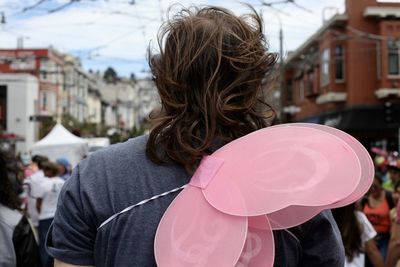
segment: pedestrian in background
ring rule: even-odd
[[[391,233],[391,238],[389,244],[387,260],[388,264],[388,267],[400,267],[400,220],[399,216],[400,212],[400,202],[398,201],[397,200],[396,211],[396,216],[392,216],[395,220],[395,221],[392,226]],[[400,185],[396,184],[395,187],[395,192],[398,192],[398,187],[399,189]]]
[[[39,225],[38,212],[37,213],[36,201],[41,188],[42,183],[45,181],[45,176],[43,170],[43,164],[49,160],[46,156],[36,155],[32,157],[31,167],[30,168],[32,171],[31,175],[25,178],[23,185],[25,193],[27,199],[26,203],[27,203],[26,211],[28,216],[35,228],[36,232]]]
[[[389,156],[388,158],[387,171],[387,175],[388,179],[383,183],[383,188],[389,191],[393,191],[394,189],[394,185],[399,182],[400,182],[400,160],[398,156],[398,152],[393,152],[394,155]]]
[[[68,180],[68,179],[71,175],[71,165],[67,159],[65,158],[59,158],[56,160],[57,166],[59,171],[58,176],[64,180],[64,181]]]
[[[39,244],[41,260],[44,267],[49,267],[53,265],[52,258],[48,254],[45,249],[45,240],[46,236],[54,217],[56,211],[58,198],[62,187],[65,181],[58,176],[59,171],[57,164],[49,161],[42,163],[42,169],[45,176],[44,180],[41,184],[37,193],[36,207],[39,214],[39,229],[38,227],[39,235]]]
[[[396,224],[397,220],[397,205],[399,201],[400,197],[400,181],[397,181],[397,182],[394,186],[392,194],[393,204],[394,204],[393,208],[390,211],[390,217],[392,229]]]
[[[8,176],[7,165],[7,157],[4,152],[0,151],[0,266],[11,267],[17,266],[18,267],[37,267],[41,266],[40,261],[38,248],[33,231],[26,217],[19,211],[20,207],[20,202],[16,193]]]
[[[364,213],[355,209],[355,204],[350,205],[332,210],[333,215],[337,223],[340,230],[343,243],[345,250],[346,258],[345,267],[365,267],[365,255],[366,253],[375,267],[384,267],[385,265],[384,260],[378,249],[374,240],[377,234],[377,233],[369,221]]]
[[[362,210],[365,214],[377,233],[376,237],[374,238],[377,246],[385,261],[389,242],[390,238],[391,224],[390,215],[390,211],[394,206],[392,195],[392,193],[387,191],[382,187],[382,183],[381,179],[375,176],[373,183],[366,197],[362,201]],[[370,262],[367,257],[367,262],[366,266],[372,266]]]

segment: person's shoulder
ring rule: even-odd
[[[357,219],[362,220],[365,218],[366,220],[367,218],[364,212],[357,210],[356,210],[354,211],[357,218]]]
[[[336,225],[336,223],[331,212],[331,210],[324,210],[314,217],[307,222],[306,224],[310,225],[314,224],[318,224],[322,222],[326,222],[333,223]]]
[[[58,176],[51,179],[53,179],[53,183],[54,182],[57,184],[64,184],[65,182],[65,180]]]
[[[132,177],[132,170],[141,168],[133,168],[136,166],[143,166],[151,164],[150,160],[147,157],[145,152],[146,148],[147,136],[139,136],[122,143],[115,144],[97,151],[90,155],[79,163],[76,171],[78,171],[78,175],[82,177],[82,182],[86,182],[93,183],[111,179],[115,181],[119,177]]]
[[[355,211],[355,214],[358,221],[361,225],[367,225],[365,224],[371,225],[371,224],[364,212],[359,211]]]
[[[89,156],[85,160],[91,163],[95,163],[95,162],[107,160],[111,160],[117,163],[116,160],[122,158],[126,158],[127,156],[132,157],[136,157],[145,156],[145,149],[147,140],[147,136],[142,135],[128,140],[128,141],[121,143],[114,144],[108,147],[99,150],[95,152]]]
[[[336,225],[336,223],[330,210],[324,210],[312,218],[300,225],[296,226],[292,228],[291,229],[296,233],[303,239],[307,237],[307,236],[311,234],[312,235],[315,230],[322,225],[325,225],[324,227],[328,229],[332,225]]]
[[[51,187],[53,183],[51,179],[47,177],[43,177],[43,181],[42,179],[39,184],[38,183],[39,187],[41,187],[46,188]]]
[[[1,224],[5,225],[11,228],[12,229],[16,228],[15,227],[21,219],[23,215],[18,211],[10,208],[1,204],[0,205],[0,220]]]
[[[123,143],[116,144],[104,149],[97,151],[79,163],[73,172],[72,176],[66,182],[64,186],[67,189],[76,188],[73,190],[85,191],[85,194],[90,195],[97,199],[102,195],[113,194],[124,194],[124,192],[135,190],[135,196],[140,200],[150,197],[146,190],[150,190],[152,194],[158,194],[180,186],[188,180],[188,175],[182,166],[174,164],[158,164],[153,162],[146,154],[147,136],[141,136],[131,139]]]
[[[38,171],[32,174],[29,178],[32,182],[37,183],[43,181],[45,177],[43,171],[39,170]]]

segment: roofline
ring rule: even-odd
[[[394,6],[390,6],[378,7],[374,6],[372,7],[367,7],[364,9],[363,16],[368,18],[371,17],[381,19],[392,18],[399,19],[400,17],[400,6],[392,7]]]
[[[296,58],[300,56],[301,53],[309,47],[315,42],[317,41],[316,39],[329,28],[333,26],[338,22],[344,22],[348,20],[348,18],[347,14],[335,14],[331,19],[326,22],[310,37],[298,48],[289,55],[286,59],[284,63],[285,64],[287,64]]]

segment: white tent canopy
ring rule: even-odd
[[[50,160],[54,161],[60,158],[65,158],[70,161],[71,165],[74,166],[82,159],[87,155],[88,151],[88,142],[84,139],[76,136],[71,133],[61,124],[57,123],[51,131],[42,139],[34,144],[32,148],[32,155],[43,155],[49,157]]]

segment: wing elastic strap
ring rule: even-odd
[[[182,186],[163,193],[141,201],[124,209],[121,211],[111,216],[102,223],[100,225],[97,229],[98,232],[100,229],[101,228],[108,223],[113,220],[120,215],[131,210],[136,207],[142,205],[151,201],[167,195],[171,193],[173,193],[183,189],[188,185],[186,184]]]

